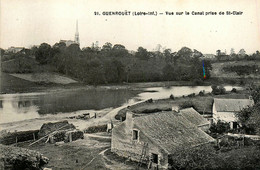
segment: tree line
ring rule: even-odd
[[[46,43],[42,43],[39,47],[34,47],[28,50],[30,51],[24,51],[17,53],[15,58],[24,58],[24,56],[33,56],[38,64],[40,66],[45,67],[46,65],[51,66],[52,70],[66,75],[88,84],[95,84],[93,85],[111,83],[134,82],[168,81],[177,80],[189,80],[201,83],[206,79],[210,78],[210,70],[213,69],[209,60],[202,61],[203,55],[201,52],[185,47],[176,52],[172,52],[171,49],[165,49],[162,51],[149,51],[141,46],[134,52],[129,52],[123,45],[119,44],[112,45],[111,43],[106,43],[101,47],[95,46],[82,48],[81,50],[77,44],[73,44],[67,47],[65,43],[61,42],[55,44],[52,46]],[[26,66],[26,72],[35,72],[40,67],[32,66]],[[204,62],[204,66],[206,75],[206,78],[203,77],[203,66],[202,62]],[[19,73],[23,73],[22,67]]]

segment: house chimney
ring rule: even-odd
[[[172,107],[172,111],[179,112],[179,106],[175,105],[173,106]]]
[[[126,129],[126,134],[129,133],[131,133],[133,128],[133,115],[135,114],[130,111],[127,111],[126,114],[126,118],[125,122],[126,126],[125,131]]]

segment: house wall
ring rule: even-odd
[[[237,122],[237,118],[235,117],[235,113],[233,112],[217,112],[215,105],[215,103],[213,103],[212,114],[213,112],[213,122],[216,123],[217,123],[218,120],[229,123],[230,124],[230,128],[233,129],[233,122]]]
[[[216,123],[217,123],[218,119],[216,113],[217,115],[216,106],[215,108],[215,103],[214,101],[212,109],[213,117],[213,122]]]
[[[139,162],[141,157],[143,148],[145,143],[149,143],[148,144],[146,151],[145,160],[142,162],[147,162],[148,164],[149,158],[152,154],[152,153],[157,154],[158,154],[158,167],[161,168],[168,168],[168,154],[156,144],[151,140],[141,131],[139,131],[139,140],[135,142],[132,138],[132,129],[139,130],[137,126],[133,123],[132,125],[131,122],[127,122],[127,118],[126,120],[125,125],[130,125],[130,129],[129,126],[124,126],[120,127],[120,126],[113,128],[112,133],[111,147],[111,151],[119,155],[120,156]]]

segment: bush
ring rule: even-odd
[[[213,86],[211,86],[212,90],[212,94],[216,95],[225,94],[226,93],[226,89],[222,86],[211,85]]]
[[[88,127],[85,131],[84,129],[84,133],[93,133],[102,132],[106,132],[107,130],[107,125],[106,124],[104,125],[100,125]]]
[[[153,101],[152,97],[151,99],[146,100],[145,102],[150,103],[154,102]]]
[[[195,97],[195,93],[191,93],[193,94],[189,94],[188,97]]]
[[[194,107],[192,102],[190,101],[185,101],[179,105],[180,109],[191,108],[189,107]]]
[[[237,89],[236,88],[232,88],[231,92],[236,93],[237,91]]]
[[[199,96],[204,96],[205,94],[205,90],[203,90],[199,92]]]
[[[213,123],[210,128],[211,129],[209,129],[211,133],[215,133],[222,134],[229,131],[230,130],[230,126],[229,123],[226,123],[219,120],[217,123]]]
[[[170,99],[174,100],[175,98],[173,94],[171,94],[170,97]]]

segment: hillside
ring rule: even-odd
[[[260,61],[228,61],[224,62],[217,62],[212,64],[212,68],[211,75],[212,77],[227,78],[255,78],[259,79],[260,77],[260,69],[259,71],[260,65]],[[235,67],[239,68],[236,66],[241,66],[247,70],[253,67],[258,67],[258,70],[256,70],[252,73],[243,75],[238,75],[237,72],[233,71],[227,71],[227,68]]]

